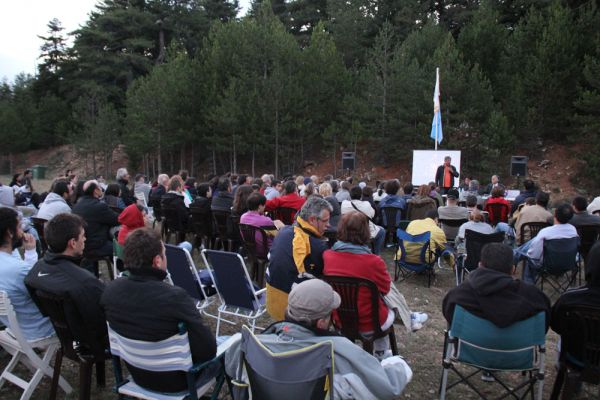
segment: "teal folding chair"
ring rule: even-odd
[[[461,383],[465,384],[483,399],[489,398],[470,379],[482,372],[489,372],[497,385],[504,389],[504,394],[494,398],[501,399],[508,397],[520,399],[530,396],[538,400],[542,400],[544,377],[545,347],[545,312],[540,312],[534,316],[505,328],[499,328],[491,322],[473,315],[457,304],[451,325],[445,336],[442,379],[440,386],[440,399],[445,400],[447,391]],[[502,382],[500,374],[501,371],[521,371],[523,379],[518,384]],[[449,374],[451,370],[459,377],[456,381],[449,383]],[[464,364],[469,371],[464,372],[457,368],[457,364]]]

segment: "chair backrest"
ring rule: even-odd
[[[596,382],[600,377],[600,307],[596,307],[579,305],[570,305],[559,318],[565,318],[559,322],[564,328],[561,334],[561,360],[565,359],[583,370],[581,374],[585,381],[591,381],[585,378],[595,375]]]
[[[440,226],[449,242],[454,242],[459,230],[460,226],[469,221],[466,219],[439,219]]]
[[[159,220],[162,218],[163,214],[162,215],[161,198],[163,196],[153,194],[153,191],[151,191],[149,197],[149,201],[148,205],[153,208],[153,214],[156,219]]]
[[[201,282],[191,256],[187,250],[170,244],[165,244],[165,249],[167,260],[167,269],[174,285],[182,288],[193,298],[199,301],[206,299],[206,295],[201,285]]]
[[[420,256],[420,262],[423,264],[428,264],[432,262],[428,256],[428,251],[430,246],[430,242],[431,232],[428,231],[418,235],[412,235],[401,229],[397,229],[396,233],[399,240],[398,243],[401,253],[401,258],[400,260],[402,263],[406,263],[406,249],[405,242],[420,244],[421,245]]]
[[[591,248],[600,238],[600,226],[596,225],[581,225],[576,227],[578,234],[580,238],[580,247],[579,249],[582,257],[585,259]]]
[[[411,220],[411,221],[424,218],[429,210],[437,209],[436,201],[426,202],[419,202],[409,201],[407,207],[407,219]]]
[[[465,232],[465,242],[467,258],[466,256],[464,267],[470,270],[477,268],[481,257],[481,251],[484,245],[490,243],[502,243],[504,239],[504,232],[497,232],[490,234],[484,234],[473,230],[467,229]]]
[[[45,224],[47,221],[46,219],[34,217],[31,217],[31,220],[34,227],[37,232],[40,240],[42,251],[44,254],[47,249],[47,244],[45,239],[44,230]]]
[[[409,220],[404,219],[404,220],[399,221],[398,228],[405,231],[408,226],[409,225],[411,221]]]
[[[212,215],[215,226],[219,235],[223,238],[228,238],[228,227],[230,223],[231,211],[216,210],[212,210]]]
[[[86,354],[90,353],[100,358],[104,356],[107,345],[105,341],[106,337],[106,332],[96,332],[86,327],[86,320],[80,313],[75,305],[69,296],[56,294],[42,290],[28,287],[33,299],[43,315],[49,318],[60,341],[63,353],[69,358],[76,360],[78,359],[78,354]],[[79,344],[77,351],[73,348],[75,341]]]
[[[248,253],[251,258],[266,260],[269,252],[268,236],[264,229],[251,225],[238,223],[238,225],[241,237]],[[261,238],[257,242],[257,236]]]
[[[28,343],[23,334],[20,327],[16,314],[9,297],[6,291],[0,290],[0,316],[4,316],[8,319],[9,327],[12,333],[22,347],[25,346],[24,350],[34,352],[27,344]]]
[[[491,225],[494,226],[501,222],[508,222],[508,215],[510,214],[510,210],[508,205],[500,203],[495,203],[489,204],[489,203],[485,205],[485,209],[489,214],[489,220]]]
[[[214,285],[221,300],[228,306],[238,307],[250,310],[257,310],[259,306],[259,302],[254,290],[252,282],[246,268],[243,258],[237,253],[203,249],[202,254],[203,260],[212,277]]]
[[[189,209],[190,209],[192,229],[196,235],[211,237],[213,229],[212,228],[213,223],[210,209],[203,207],[196,207],[192,204]]]
[[[341,330],[343,335],[353,341],[360,340],[361,336],[359,329],[359,300],[360,292],[367,292],[370,297],[371,306],[372,326],[374,330],[373,338],[381,337],[382,335],[379,319],[379,302],[380,294],[375,283],[367,279],[355,277],[325,275],[323,278],[340,296],[341,300],[341,304],[336,310],[337,315],[341,323]]]
[[[164,218],[164,222],[169,230],[169,231],[174,232],[180,232],[184,230],[183,222],[180,220],[178,210],[174,207],[163,204],[161,208],[161,212]]]
[[[540,230],[546,227],[551,226],[548,222],[529,222],[521,225],[520,232],[520,245],[534,238],[538,234]]]
[[[284,207],[278,207],[278,208],[274,210],[273,214],[275,220],[279,219],[280,220],[286,225],[292,225],[295,221],[295,217],[297,212],[299,211],[294,208]]]
[[[389,229],[393,229],[393,230],[397,229],[400,221],[405,219],[405,212],[403,208],[396,207],[392,206],[386,206],[381,208],[382,214],[382,220],[383,226]]]
[[[126,363],[142,370],[157,372],[176,371],[188,371],[193,365],[187,330],[180,328],[180,332],[164,340],[152,342],[131,339],[120,335],[113,330],[109,324],[107,324],[111,355],[122,358]],[[185,325],[181,323],[180,326]]]
[[[453,358],[477,367],[495,370],[524,370],[534,368],[537,361],[537,347],[545,345],[545,313],[541,312],[525,320],[517,322],[508,327],[500,328],[489,321],[471,314],[458,304],[455,308],[449,333],[450,337],[459,341],[454,347]]]
[[[572,237],[574,238],[556,239],[545,239],[543,245],[543,269],[548,273],[558,275],[577,268],[577,264],[576,259],[579,246],[579,237]]]
[[[277,353],[271,351],[254,336],[248,327],[243,326],[241,344],[241,362],[246,369],[253,398],[265,400],[276,399],[299,400],[319,400],[332,398],[333,392],[334,350],[332,341],[325,341],[300,349]]]

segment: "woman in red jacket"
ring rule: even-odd
[[[338,241],[334,245],[331,250],[326,251],[323,255],[324,265],[324,275],[356,277],[367,279],[375,283],[381,294],[385,295],[390,291],[391,279],[384,261],[380,256],[372,254],[370,247],[370,234],[367,216],[359,212],[351,212],[342,215],[337,232]],[[358,303],[359,313],[359,331],[364,332],[373,332],[371,302],[370,292],[365,288],[360,288]],[[388,308],[381,297],[379,301],[379,319],[382,329],[387,329],[394,321],[394,312]],[[374,355],[381,356],[390,348],[389,336],[374,341]]]
[[[119,232],[117,242],[122,246],[124,246],[125,240],[130,233],[134,230],[145,226],[145,222],[143,210],[143,207],[136,204],[131,204],[124,209],[119,216],[118,220],[121,225]]]

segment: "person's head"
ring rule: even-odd
[[[555,208],[554,216],[556,221],[557,222],[561,224],[565,224],[569,222],[573,216],[573,211],[572,207],[568,204],[564,203]]]
[[[97,198],[101,197],[103,193],[101,188],[96,180],[89,180],[84,183],[82,188],[84,196],[89,196]],[[117,194],[118,196],[118,191]]]
[[[282,193],[283,189],[283,183],[279,180],[272,180],[272,185],[275,189],[277,192]]]
[[[504,188],[499,186],[495,187],[494,187],[491,192],[491,197],[494,198],[504,197]]]
[[[311,181],[309,183],[305,185],[304,193],[304,197],[306,198],[319,193],[316,193],[317,189],[316,185]]]
[[[168,191],[182,192],[184,187],[184,183],[182,177],[178,175],[173,175],[170,179],[168,185]]]
[[[303,324],[323,330],[328,330],[331,320],[331,313],[341,305],[341,297],[332,288],[329,284],[319,279],[311,279],[302,282],[292,288],[288,298],[288,304],[285,313],[285,320]]]
[[[265,212],[264,211],[267,199],[264,195],[255,192],[250,194],[247,199],[247,209],[250,211],[257,211],[261,214]]]
[[[480,185],[478,180],[472,179],[469,185],[469,189],[467,189],[471,192],[475,192],[479,191]]]
[[[578,196],[573,199],[572,204],[573,208],[575,212],[582,212],[586,211],[588,204],[586,198],[581,196]]]
[[[466,198],[466,204],[468,208],[476,208],[477,204],[477,197],[474,195],[468,195]]]
[[[425,218],[429,218],[437,222],[439,218],[438,210],[436,209],[432,209],[426,212],[428,213],[425,214]]]
[[[492,175],[491,179],[491,183],[493,184],[497,184],[499,181],[499,177],[496,175]]]
[[[329,182],[332,188],[332,194],[334,194],[338,192],[339,184],[337,180],[332,180]]]
[[[166,188],[168,184],[169,178],[170,177],[166,174],[160,174],[157,179],[158,184],[161,185]]]
[[[597,241],[592,247],[589,252],[585,261],[585,275],[587,286],[596,287],[600,287],[600,241]]]
[[[525,191],[532,191],[535,189],[535,185],[533,181],[530,179],[525,179],[523,183]]]
[[[167,261],[165,252],[165,248],[163,244],[159,233],[149,228],[139,228],[130,233],[126,239],[123,251],[123,259],[125,267],[130,271],[158,269],[165,271],[167,266]]]
[[[318,196],[312,196],[308,198],[297,215],[312,226],[322,235],[329,225],[330,214],[332,210],[332,207],[328,201]]]
[[[458,190],[454,189],[451,189],[447,191],[447,203],[451,205],[456,205],[458,201],[459,197],[459,193]]]
[[[52,192],[58,195],[64,199],[70,198],[69,197],[71,193],[71,189],[70,186],[68,182],[64,180],[60,180],[56,182],[55,183]]]
[[[358,185],[350,188],[350,198],[353,200],[361,200],[362,198],[362,189]]]
[[[446,166],[450,166],[451,162],[451,157],[449,156],[445,156],[444,161],[444,165]]]
[[[472,178],[470,176],[466,176],[464,179],[464,183],[467,188],[468,188],[469,185]]]
[[[332,190],[331,185],[327,182],[323,182],[319,187],[319,194],[323,196],[323,197],[327,197],[332,195]]]
[[[193,177],[188,177],[186,181],[185,179],[185,183],[184,185],[185,187],[195,189],[196,187],[196,179]]]
[[[362,199],[365,200],[372,199],[373,193],[373,188],[369,186],[366,186],[362,188]]]
[[[526,197],[524,204],[527,206],[532,206],[536,204],[536,198],[534,197],[528,197],[527,199]]]
[[[250,185],[243,184],[236,189],[236,191],[233,203],[233,208],[232,206],[233,211],[239,215],[243,214],[247,209],[247,200],[249,196],[253,193],[253,187]]]
[[[181,170],[180,170],[178,174],[185,183],[185,180],[189,177],[189,173],[188,170],[183,169]]]
[[[218,181],[217,188],[219,192],[230,192],[231,190],[231,181],[226,177],[220,177]]]
[[[303,181],[303,183],[305,186],[312,182],[311,178],[309,177],[305,177]]]
[[[121,190],[119,185],[115,183],[110,183],[112,184],[107,185],[104,195],[107,196],[113,196],[118,197],[120,196],[120,192]]]
[[[358,245],[369,245],[371,240],[368,219],[365,215],[357,211],[343,214],[338,224],[337,231],[337,238],[341,241]]]
[[[484,217],[481,211],[476,208],[470,212],[470,219],[475,222],[482,222],[484,221]]]
[[[323,180],[325,181],[323,182],[331,182],[329,181],[333,180],[333,176],[331,174],[326,174],[328,175],[325,175]]]
[[[344,190],[348,191],[350,190],[352,186],[350,182],[346,181],[343,181],[341,184],[341,188]]]
[[[116,179],[117,181],[124,180],[122,181],[127,181],[129,180],[129,176],[128,172],[126,168],[119,168],[117,171],[116,175]]]
[[[244,185],[246,184],[246,180],[248,176],[247,174],[240,174],[237,179],[237,184],[240,185]]]
[[[31,178],[32,176],[32,170],[28,169],[26,169],[23,173],[23,177],[26,178]]]
[[[479,266],[490,269],[510,275],[514,273],[513,251],[509,246],[502,243],[489,243],[485,245],[482,248]]]
[[[418,196],[427,197],[431,193],[431,189],[429,185],[424,184],[420,186],[419,187],[417,193]]]
[[[197,192],[198,196],[206,198],[210,198],[212,194],[211,188],[209,183],[208,182],[204,182],[197,185]]]
[[[395,195],[398,193],[400,186],[399,181],[396,179],[393,179],[386,181],[384,188],[385,192],[389,195]]]
[[[144,174],[138,173],[135,177],[135,182],[138,183],[142,184],[146,182],[146,178]]]
[[[407,183],[403,186],[403,191],[405,195],[412,195],[414,188],[414,187],[411,182]]]
[[[261,178],[262,181],[265,186],[270,186],[272,182],[271,177],[269,174],[263,174]]]
[[[85,222],[80,216],[70,213],[63,213],[56,216],[44,224],[44,237],[49,249],[54,253],[58,254],[62,254],[73,257],[82,257],[86,242],[85,232]]]
[[[319,183],[319,179],[317,175],[312,175],[310,178],[312,182],[316,185],[320,184]]]
[[[284,190],[286,195],[288,195],[296,192],[297,190],[297,185],[294,180],[290,180],[286,182],[285,181]]]
[[[536,197],[536,204],[544,208],[547,208],[549,202],[549,198],[550,198],[549,194],[540,190],[540,191],[537,192]]]
[[[303,185],[304,183],[304,176],[300,175],[296,177],[295,182],[297,187]]]
[[[21,246],[23,237],[23,232],[21,227],[20,220],[18,213],[11,208],[5,207],[0,207],[0,247],[6,248],[12,250]]]

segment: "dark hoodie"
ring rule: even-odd
[[[550,301],[544,293],[534,286],[512,278],[510,275],[487,268],[481,266],[471,273],[465,282],[449,291],[443,301],[443,313],[450,326],[456,304],[460,305],[468,311],[481,318],[488,320],[500,328],[508,327],[514,323],[529,318],[543,310],[546,314],[546,329],[550,324]]]

